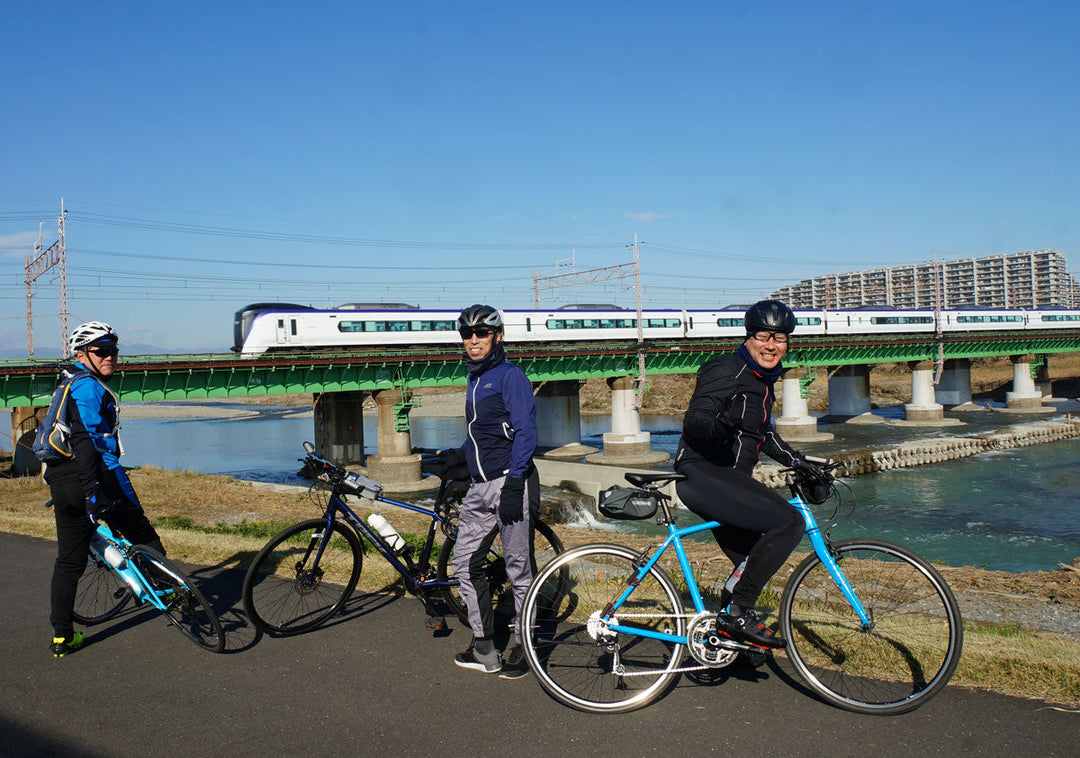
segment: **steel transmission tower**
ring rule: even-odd
[[[65,223],[66,211],[61,198],[61,210],[57,220],[57,241],[43,252],[39,227],[39,239],[35,246],[33,257],[29,256],[25,257],[25,278],[27,313],[28,358],[34,358],[32,302],[33,283],[51,269],[56,268],[59,287],[61,346],[61,354],[64,359],[70,358],[68,342],[68,309],[67,300]]]

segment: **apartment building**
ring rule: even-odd
[[[1066,256],[1053,250],[1040,250],[949,261],[936,261],[903,266],[820,276],[778,289],[769,296],[781,300],[796,308],[847,309],[867,306],[920,309],[974,307],[1013,308],[1080,307],[1080,284],[1069,274]]]

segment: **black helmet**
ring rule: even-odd
[[[462,310],[458,318],[458,326],[459,330],[467,328],[485,327],[501,331],[503,327],[502,317],[498,310],[488,305],[480,304],[475,304]]]
[[[763,300],[756,303],[746,311],[744,319],[745,330],[748,335],[763,331],[778,332],[789,334],[795,331],[796,325],[796,320],[793,312],[788,306],[778,300]]]

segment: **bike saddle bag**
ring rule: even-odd
[[[655,495],[647,491],[615,485],[604,490],[600,493],[598,507],[602,515],[611,518],[629,520],[637,520],[650,518],[656,513],[658,506],[658,501]]]

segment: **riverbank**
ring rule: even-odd
[[[965,620],[966,637],[964,658],[953,682],[1073,707],[1080,705],[1080,562],[1054,570],[1016,574],[969,568],[939,567],[959,599]],[[171,556],[188,564],[245,566],[270,535],[290,523],[319,514],[319,504],[302,488],[241,482],[230,478],[141,468],[130,473],[149,517],[157,525]],[[0,530],[53,540],[55,529],[51,513],[42,506],[48,498],[48,489],[39,478],[0,479]],[[556,524],[555,529],[567,547],[606,540],[642,547],[654,539],[634,534],[604,532]],[[725,561],[717,558],[714,544],[687,543],[687,552],[697,574],[707,586],[730,570]],[[377,592],[395,588],[397,582],[381,560],[366,560],[360,589]],[[763,611],[774,612],[779,590],[802,555],[794,555],[780,571],[763,597]],[[390,518],[402,533],[423,534],[426,525],[419,518],[395,509]],[[361,515],[369,503],[360,502]]]

